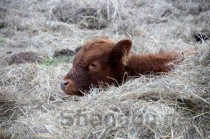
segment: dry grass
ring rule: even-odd
[[[208,1],[190,0],[167,1],[141,0],[125,1],[127,0],[110,0],[106,1],[100,0],[95,1],[89,0],[85,1],[81,0],[76,1],[64,0],[35,0],[31,1],[23,0],[14,1],[2,0],[0,4],[0,96],[0,138],[113,138],[210,138],[210,40],[196,42],[193,36],[196,33],[208,32],[210,25],[210,5]],[[180,51],[197,48],[198,54],[188,57],[169,74],[156,77],[152,76],[142,76],[138,78],[130,80],[119,87],[111,86],[104,90],[93,88],[89,95],[82,97],[68,96],[63,93],[59,86],[59,82],[71,67],[71,59],[59,60],[53,60],[53,51],[64,48],[68,48],[73,50],[82,44],[85,40],[99,36],[108,36],[114,40],[119,40],[123,38],[130,38],[134,42],[133,51],[137,53],[154,53],[159,51],[159,49]],[[27,52],[30,51],[36,52],[47,57],[44,63],[29,63],[8,65],[7,60],[12,54],[20,52]]]

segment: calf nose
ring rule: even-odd
[[[78,90],[74,81],[70,79],[69,79],[67,80],[66,80],[59,85],[61,85],[61,89],[67,94],[72,95],[81,95],[80,90],[79,92],[79,88]]]
[[[64,90],[65,90],[65,88],[69,83],[69,81],[64,81],[66,82],[62,82],[61,85],[61,89]]]

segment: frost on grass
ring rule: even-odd
[[[208,38],[210,17],[209,2],[193,0],[163,1],[146,0],[136,1],[118,0],[106,1],[101,0],[93,1],[89,0],[85,1],[81,0],[75,1],[65,0],[29,1],[25,0],[15,1],[11,1],[3,0],[0,4],[0,109],[0,138],[6,137],[7,138],[209,138],[210,136],[210,62],[210,42]],[[137,78],[132,78],[121,86],[117,87],[111,86],[105,89],[92,88],[88,95],[81,97],[65,95],[60,88],[59,84],[63,76],[68,72],[72,65],[72,57],[53,58],[53,54],[58,50],[66,49],[72,51],[81,46],[85,40],[99,36],[107,36],[117,41],[123,38],[130,38],[133,42],[133,53],[156,53],[161,49],[168,51],[182,51],[192,49],[197,49],[197,54],[190,56],[185,56],[185,60],[178,65],[169,74],[157,76],[146,76],[142,75]],[[5,64],[8,57],[14,53],[31,52],[46,56],[42,62],[15,64],[11,65]]]

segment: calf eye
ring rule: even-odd
[[[94,67],[98,66],[94,63],[93,62],[90,66]]]
[[[89,65],[89,70],[93,72],[99,71],[101,66],[100,66],[99,62],[94,62]]]

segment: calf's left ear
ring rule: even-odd
[[[123,39],[125,40],[122,40],[116,43],[113,48],[111,52],[110,53],[110,61],[114,64],[115,64],[122,61],[124,64],[124,59],[127,58],[128,54],[129,54],[132,44],[133,43],[129,40],[127,39]]]

